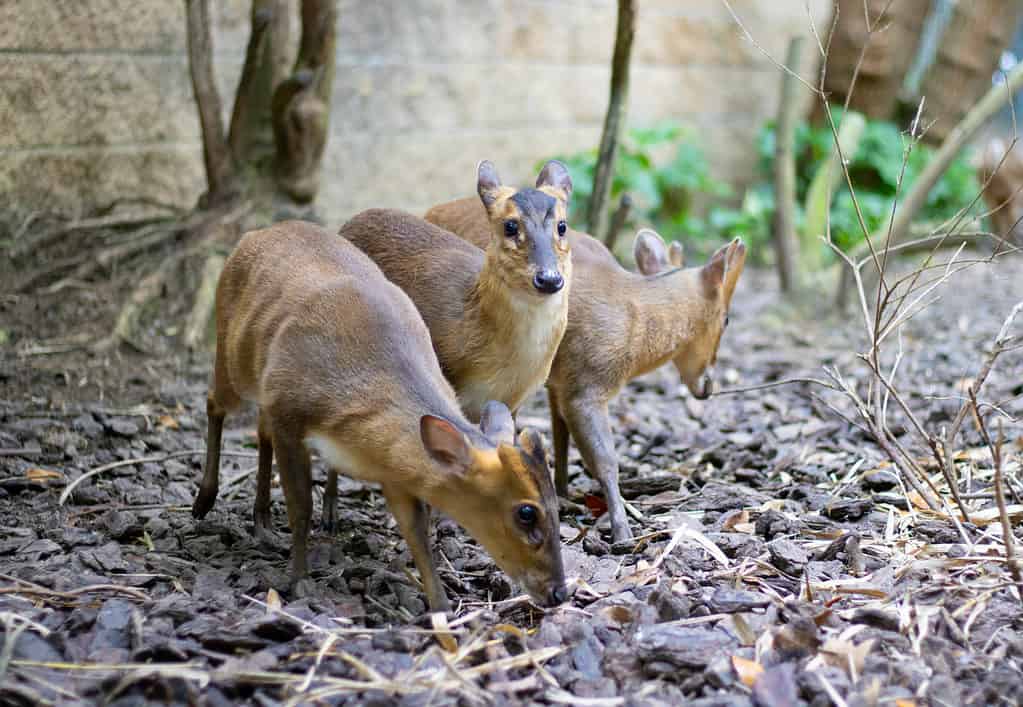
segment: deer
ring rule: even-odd
[[[711,372],[728,318],[732,297],[745,264],[746,248],[739,238],[717,250],[703,267],[685,268],[681,244],[667,245],[657,232],[644,228],[637,233],[633,249],[639,273],[624,269],[603,243],[588,234],[570,229],[567,234],[573,253],[574,268],[567,327],[547,381],[555,464],[556,488],[560,496],[568,496],[568,444],[574,439],[587,471],[597,478],[606,497],[613,541],[628,541],[632,536],[618,484],[619,468],[607,405],[629,381],[670,361],[693,396],[705,400],[713,391]],[[475,244],[482,244],[489,235],[486,215],[470,197],[432,207],[424,218]]]
[[[523,429],[516,439],[510,410],[498,401],[484,404],[478,426],[466,419],[434,353],[428,330],[413,302],[364,253],[349,242],[314,224],[292,220],[247,233],[227,260],[217,286],[215,305],[217,340],[211,385],[207,398],[208,430],[206,463],[192,513],[202,519],[213,506],[218,492],[220,445],[225,416],[247,401],[258,405],[258,470],[254,525],[257,534],[270,532],[269,498],[271,465],[276,454],[292,537],[291,570],[293,592],[302,596],[316,589],[308,575],[307,543],[312,513],[311,451],[355,479],[378,483],[418,569],[431,611],[446,611],[450,605],[430,552],[428,534],[430,506],[448,515],[478,540],[497,564],[539,604],[552,606],[566,599],[556,496],[541,438],[535,430]]]
[[[416,305],[428,327],[443,373],[453,386],[462,409],[470,420],[477,420],[487,400],[503,402],[514,414],[520,405],[545,382],[567,325],[572,266],[566,219],[572,184],[564,164],[550,160],[540,172],[533,188],[518,189],[503,185],[494,164],[485,160],[477,164],[477,203],[485,216],[487,234],[478,247],[414,215],[397,210],[371,209],[354,216],[338,233],[361,249],[378,265],[388,279],[404,290]],[[336,474],[328,476],[323,525],[330,530],[335,524]]]

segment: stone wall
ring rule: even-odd
[[[614,0],[339,0],[339,32],[331,132],[319,205],[331,225],[368,206],[393,206],[420,212],[434,202],[473,192],[475,163],[483,157],[494,160],[507,181],[526,181],[540,159],[596,145],[606,103],[616,12]],[[81,215],[122,196],[138,196],[191,205],[203,188],[201,153],[185,53],[184,13],[182,0],[1,0],[0,13],[0,209],[46,209]],[[693,126],[718,176],[732,180],[748,178],[756,162],[751,143],[758,127],[776,111],[780,72],[740,32],[720,0],[640,0],[629,116],[633,125],[671,118]],[[804,0],[732,0],[732,4],[764,49],[781,58],[789,35],[810,33]],[[248,0],[214,0],[217,81],[228,106],[242,62],[247,34]],[[823,27],[830,0],[810,0],[818,26]]]

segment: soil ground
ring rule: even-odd
[[[999,524],[992,523],[992,461],[972,424],[963,431],[959,469],[975,525],[914,506],[872,441],[828,407],[852,411],[838,394],[800,383],[697,401],[687,395],[673,370],[664,369],[631,383],[612,405],[623,492],[634,509],[635,542],[612,545],[598,490],[572,451],[572,501],[561,517],[565,564],[575,592],[565,607],[543,611],[526,602],[465,532],[444,518],[435,523],[441,573],[457,610],[443,621],[429,617],[406,549],[378,492],[358,482],[342,482],[337,536],[314,530],[312,562],[319,595],[295,601],[286,591],[289,539],[281,490],[274,486],[273,511],[279,542],[261,545],[251,534],[255,439],[253,414],[229,417],[218,506],[201,522],[189,514],[205,446],[205,392],[210,355],[180,353],[170,343],[184,305],[171,291],[151,328],[151,351],[93,353],[85,344],[101,335],[134,271],[128,266],[99,283],[78,283],[57,293],[3,294],[0,313],[0,704],[119,704],[432,704],[721,705],[1020,704],[1023,699],[1023,611],[1007,574]],[[1018,258],[960,273],[936,304],[904,327],[898,387],[930,431],[947,426],[1005,315],[1023,296],[1023,263]],[[802,315],[780,304],[769,273],[749,271],[740,285],[719,358],[719,384],[730,389],[804,375],[821,378],[824,364],[853,379],[864,377],[859,319]],[[1003,354],[983,391],[983,400],[1002,402],[1006,474],[1017,539],[1021,538],[1020,428],[1023,358],[1019,349]],[[518,419],[550,435],[545,402],[539,394]],[[45,260],[46,253],[0,269],[7,282]],[[893,430],[923,458],[904,420],[893,417]],[[107,468],[78,484],[63,506],[58,498],[69,483],[100,467]]]

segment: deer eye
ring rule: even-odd
[[[567,223],[563,220],[558,222],[557,227],[557,231],[560,236],[564,236],[567,231]]]
[[[516,516],[517,520],[522,527],[527,530],[531,529],[536,525],[539,515],[537,508],[531,504],[521,504],[516,510]]]
[[[504,225],[505,235],[509,237],[513,237],[517,236],[519,232],[519,228],[518,223],[514,220],[505,220]]]

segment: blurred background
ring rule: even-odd
[[[805,38],[796,72],[814,86],[819,82],[819,41],[835,27],[825,83],[833,102],[842,105],[856,76],[850,107],[868,119],[850,158],[868,228],[877,227],[891,206],[905,145],[903,133],[924,94],[927,143],[939,142],[1023,48],[1020,3],[1013,0],[841,0],[710,0],[690,1],[650,0],[637,4],[626,117],[608,210],[627,192],[634,202],[622,231],[651,223],[669,238],[713,244],[736,234],[766,244],[773,214],[772,173],[782,74],[772,59],[783,62],[791,38]],[[619,3],[609,0],[339,0],[336,13],[336,62],[329,99],[329,129],[316,202],[316,215],[331,228],[367,207],[396,207],[419,213],[435,203],[473,193],[476,161],[491,158],[507,181],[522,183],[549,157],[568,161],[577,187],[573,222],[582,229],[607,100]],[[80,219],[128,195],[191,208],[206,189],[199,124],[189,76],[185,3],[165,0],[8,0],[0,5],[0,189],[9,211],[54,213]],[[212,6],[213,67],[225,121],[229,117],[251,30],[249,0],[217,0]],[[811,91],[797,84],[796,197],[801,210],[814,177],[831,154],[833,136]],[[920,216],[926,221],[945,220],[979,191],[969,151],[945,173]],[[863,238],[850,197],[839,184],[830,205],[835,240],[842,244]],[[927,149],[919,149],[908,165],[907,182],[929,160]],[[290,4],[290,44],[297,45],[300,32],[297,4]],[[1008,110],[983,136],[1012,130]],[[864,6],[880,19],[870,33],[863,19]]]

